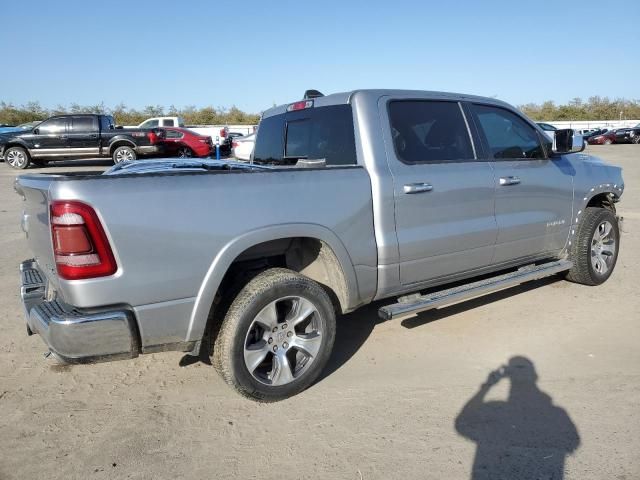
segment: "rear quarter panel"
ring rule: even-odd
[[[359,291],[355,270],[375,271],[377,257],[373,229],[371,189],[367,172],[361,167],[314,170],[289,170],[262,172],[218,174],[169,174],[108,177],[53,182],[50,191],[51,199],[79,199],[93,206],[102,220],[120,269],[111,277],[81,281],[59,281],[60,292],[67,302],[80,308],[114,304],[129,304],[138,312],[143,343],[152,344],[197,340],[201,337],[208,312],[219,282],[233,258],[252,243],[290,235],[325,234],[339,259],[350,264],[347,277],[356,297],[373,296],[375,285],[367,287],[365,292]]]

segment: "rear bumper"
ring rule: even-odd
[[[164,145],[158,144],[154,145],[144,146],[138,146],[135,151],[139,154],[144,155],[149,155],[162,154],[166,151]]]
[[[47,300],[47,281],[34,260],[27,260],[20,264],[21,280],[21,296],[29,333],[38,333],[55,357],[66,363],[84,363],[113,360],[121,358],[131,358],[137,356],[140,349],[133,313],[125,308],[113,308],[88,311],[78,309],[58,300]]]

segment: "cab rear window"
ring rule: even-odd
[[[261,121],[258,131],[254,155],[254,162],[261,163],[277,163],[293,165],[300,159],[318,160],[324,159],[327,166],[353,165],[357,164],[352,111],[350,105],[331,106],[305,109],[269,117]]]

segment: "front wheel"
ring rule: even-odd
[[[126,161],[131,161],[136,160],[137,156],[135,150],[128,146],[120,146],[115,149],[112,155],[113,160],[115,165]]]
[[[604,142],[604,145],[610,145],[614,142],[610,139],[606,139]]]
[[[611,210],[605,208],[589,207],[584,210],[582,219],[572,243],[570,258],[574,264],[567,274],[567,279],[574,282],[589,285],[598,285],[604,282],[611,276],[616,264],[619,250],[620,238],[618,223],[616,216]]]
[[[28,168],[31,161],[29,155],[25,149],[20,147],[11,147],[5,151],[4,156],[5,162],[9,164],[12,168],[19,169],[24,169]]]
[[[335,338],[335,314],[331,300],[321,286],[307,277],[286,269],[276,268],[264,271],[247,283],[234,300],[223,321],[214,343],[213,364],[226,382],[244,396],[263,402],[273,402],[293,396],[310,386],[318,377],[329,359]]]

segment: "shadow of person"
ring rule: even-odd
[[[564,409],[554,405],[550,396],[540,390],[536,384],[538,378],[533,364],[528,358],[516,356],[509,360],[508,365],[491,372],[487,380],[463,408],[456,419],[455,426],[458,433],[477,444],[471,479],[476,480],[518,479],[561,480],[564,476],[565,457],[579,448],[580,440],[576,427]],[[485,401],[487,394],[502,378],[510,379],[510,389],[507,401]]]

